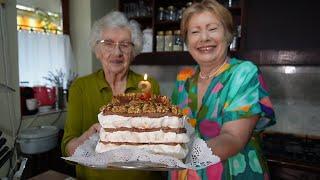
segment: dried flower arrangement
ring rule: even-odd
[[[48,72],[48,76],[43,77],[44,79],[48,81],[53,85],[57,87],[63,87],[64,83],[64,81],[65,73],[60,69],[61,70],[56,70],[55,73],[51,71]]]

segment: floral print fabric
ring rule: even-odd
[[[224,162],[197,171],[191,170],[179,171],[171,172],[169,176],[172,179],[256,179],[265,179],[268,175],[267,167],[261,153],[259,142],[258,132],[268,126],[275,124],[274,112],[268,94],[266,85],[258,69],[253,63],[232,58],[220,69],[215,78],[213,78],[204,95],[200,109],[198,111],[197,88],[197,81],[199,74],[199,68],[188,68],[183,70],[178,74],[175,88],[173,92],[172,99],[173,103],[179,106],[182,110],[184,114],[190,117],[189,122],[195,128],[197,136],[205,140],[208,140],[219,135],[223,123],[257,115],[261,117],[256,126],[254,135],[251,138],[246,146],[237,154]]]

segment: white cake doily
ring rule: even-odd
[[[145,162],[151,164],[160,164],[164,165],[168,169],[179,169],[184,168],[197,170],[202,169],[216,163],[220,162],[220,158],[217,156],[212,154],[212,151],[202,139],[195,137],[194,130],[187,122],[186,124],[186,119],[184,119],[184,124],[188,134],[190,138],[190,142],[188,144],[189,152],[184,162],[176,158],[168,156],[153,154],[145,150],[141,149],[118,149],[109,151],[102,153],[96,153],[95,148],[99,140],[99,133],[95,134],[78,147],[73,155],[69,157],[62,157],[65,159],[82,165],[91,167],[96,168],[108,168],[108,165],[118,163],[127,164],[125,163],[140,162]]]

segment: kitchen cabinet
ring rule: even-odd
[[[316,0],[304,1],[285,1],[271,0],[265,1],[247,0],[243,0],[242,7],[242,34],[240,56],[244,59],[249,59],[260,65],[320,65],[319,57],[320,53],[320,36],[318,36],[320,29],[320,24],[318,20],[320,17],[320,12],[318,9],[320,1]]]
[[[152,52],[142,53],[137,56],[133,64],[138,65],[194,65],[195,63],[190,54],[186,51],[180,51],[160,52],[156,51],[156,38],[157,32],[162,31],[172,30],[173,32],[180,29],[180,24],[181,14],[184,8],[190,5],[194,1],[186,0],[177,1],[169,0],[119,0],[119,10],[123,12],[131,19],[138,21],[141,25],[142,30],[150,27],[153,31],[153,39]],[[237,36],[237,40],[236,47],[229,51],[232,56],[237,56],[241,48],[241,36],[240,27],[242,27],[242,0],[234,0],[230,1],[226,0],[220,0],[219,2],[226,6],[229,9],[233,16],[235,27],[239,27],[239,35]],[[173,15],[169,12],[173,10]],[[164,17],[162,17],[162,12],[164,12]],[[233,2],[230,5],[229,2]]]
[[[264,1],[242,0],[232,0],[230,8],[227,0],[217,0],[228,8],[233,15],[235,26],[241,25],[241,30],[237,48],[230,52],[231,55],[243,59],[251,60],[258,65],[320,65],[319,57],[320,55],[320,36],[318,36],[320,29],[320,24],[317,19],[320,19],[320,12],[317,8],[320,6],[320,1],[314,0],[304,2],[298,1],[281,1],[274,0]],[[191,1],[185,0],[178,1],[168,0],[119,0],[119,10],[124,12],[129,13],[129,18],[137,20],[142,25],[142,29],[149,28],[153,28],[153,45],[152,52],[139,54],[133,64],[139,65],[191,65],[195,64],[188,52],[156,52],[156,37],[157,31],[164,30],[172,30],[179,29],[180,20],[174,21],[157,21],[160,6],[166,10],[171,4],[179,10]],[[144,16],[141,16],[141,8],[138,7],[143,3],[142,7]]]

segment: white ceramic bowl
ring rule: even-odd
[[[49,112],[52,108],[52,106],[41,106],[38,108],[40,113],[42,113]]]

